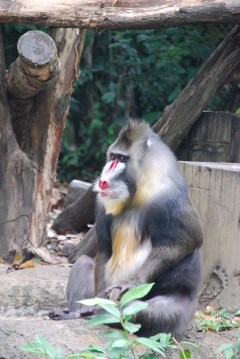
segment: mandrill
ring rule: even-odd
[[[98,243],[97,254],[95,260],[85,255],[81,256],[72,268],[67,288],[68,304],[69,310],[50,314],[51,319],[68,319],[77,318],[91,313],[79,304],[74,303],[78,300],[93,297],[107,297],[114,300],[120,300],[121,296],[129,289],[144,283],[156,282],[144,300],[149,304],[147,308],[134,316],[133,320],[141,325],[140,334],[149,336],[159,332],[170,332],[174,335],[180,335],[188,328],[197,305],[197,297],[200,278],[200,256],[199,249],[202,243],[202,232],[198,217],[193,209],[188,196],[188,189],[185,181],[180,171],[175,157],[171,151],[150,128],[147,123],[130,120],[126,128],[121,130],[117,139],[109,148],[107,152],[107,160],[99,179],[95,182],[94,189],[97,193],[96,228]]]

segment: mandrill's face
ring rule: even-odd
[[[130,196],[129,190],[126,181],[127,157],[121,156],[112,155],[111,158],[113,159],[106,163],[103,169],[99,178],[95,183],[94,190],[99,193],[100,199],[123,200],[123,201],[127,200]]]

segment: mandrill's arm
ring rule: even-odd
[[[184,204],[176,198],[175,201],[159,201],[148,207],[145,218],[142,222],[142,231],[143,238],[151,238],[152,244],[152,249],[146,260],[143,262],[141,267],[129,281],[124,283],[118,283],[108,288],[108,294],[115,288],[119,289],[118,301],[121,295],[129,289],[140,284],[153,282],[169,269],[175,266],[185,257],[194,252],[194,250],[200,247],[202,243],[202,232],[199,220],[189,201]]]
[[[98,247],[97,254],[95,260],[96,264],[95,269],[95,292],[97,297],[102,297],[102,298],[106,297],[106,292],[105,267],[107,262],[110,258],[112,254],[112,245],[111,232],[110,228],[111,228],[112,217],[105,214],[105,210],[102,205],[98,204],[96,210],[96,228],[98,240]]]
[[[165,203],[165,208],[162,207],[157,210],[156,205],[151,209],[149,209],[147,218],[149,231],[148,235],[151,239],[152,243],[152,250],[135,277],[137,282],[139,281],[143,283],[152,282],[162,274],[179,263],[183,259],[190,254],[197,248],[201,247],[203,238],[202,231],[199,220],[188,199],[184,206],[183,204],[176,199],[176,201]],[[143,225],[147,226],[147,222]]]

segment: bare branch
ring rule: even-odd
[[[21,0],[17,1],[5,0],[0,0],[0,21],[8,23],[20,23],[42,25],[46,25],[58,27],[73,27],[102,30],[107,29],[134,29],[157,28],[197,23],[219,23],[238,24],[240,21],[240,2],[236,0],[227,0],[223,1],[213,0],[183,0],[179,1],[169,0],[140,0],[136,2],[129,0],[72,0],[64,2],[60,0],[42,0],[41,2],[33,0]]]

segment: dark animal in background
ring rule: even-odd
[[[179,169],[175,157],[171,151],[150,128],[148,124],[142,122],[130,121],[127,127],[122,130],[116,140],[109,148],[107,154],[107,161],[99,178],[96,182],[94,188],[98,193],[96,216],[96,228],[98,240],[98,250],[95,260],[85,256],[80,257],[73,267],[70,276],[67,289],[68,303],[69,310],[50,314],[53,319],[70,319],[80,317],[85,314],[86,310],[74,301],[95,296],[119,300],[127,290],[140,284],[156,282],[149,294],[144,298],[149,304],[145,310],[135,315],[134,320],[142,325],[140,334],[151,335],[160,332],[170,332],[174,335],[180,335],[188,328],[197,305],[197,297],[200,278],[200,258],[199,249],[202,243],[202,232],[198,217],[193,209],[188,196],[188,188]]]

